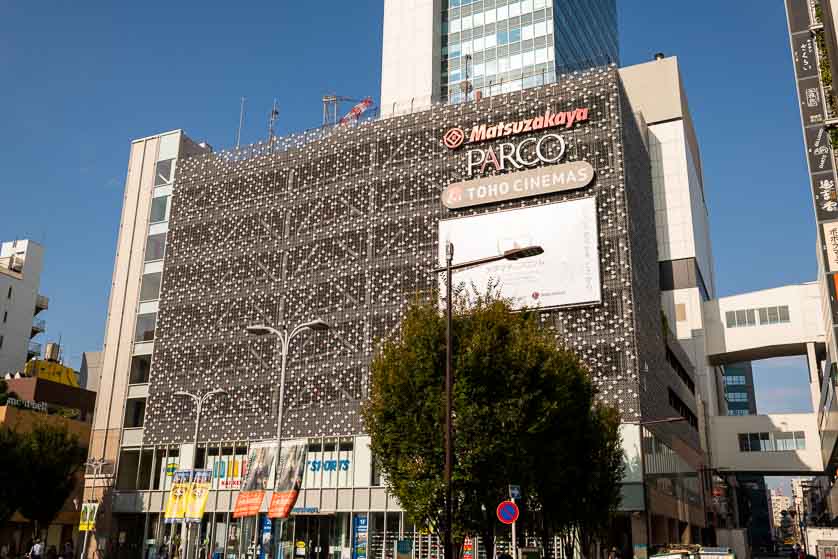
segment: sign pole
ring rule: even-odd
[[[511,524],[512,549],[512,553],[513,559],[518,559],[517,549],[516,528],[517,520]]]

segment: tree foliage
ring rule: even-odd
[[[49,524],[56,516],[71,493],[76,482],[75,475],[83,463],[85,452],[79,445],[78,439],[64,428],[40,423],[29,433],[17,433],[5,427],[0,427],[0,454],[3,458],[0,462],[0,525],[17,510],[26,518],[44,525]]]
[[[454,539],[460,544],[466,534],[481,535],[490,546],[496,526],[495,507],[508,496],[508,484],[521,485],[524,496],[521,521],[523,527],[547,537],[578,532],[583,527],[591,539],[606,528],[619,502],[619,483],[623,470],[617,411],[594,405],[595,392],[588,372],[574,353],[558,346],[552,333],[540,326],[538,311],[513,312],[508,302],[488,292],[470,303],[458,296],[453,326],[454,370]],[[385,473],[388,486],[414,521],[439,529],[444,509],[444,424],[445,320],[434,303],[415,303],[409,308],[397,334],[382,342],[371,366],[372,382],[371,396],[363,411],[375,458]],[[581,532],[576,541],[584,544]]]

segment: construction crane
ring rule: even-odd
[[[370,108],[373,104],[372,98],[358,99],[331,94],[323,96],[322,100],[323,104],[323,125],[337,126],[339,124],[348,124],[358,120],[361,114]],[[345,102],[351,102],[358,103],[344,117],[338,120],[338,115],[339,105]]]

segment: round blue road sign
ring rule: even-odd
[[[518,519],[519,513],[518,506],[512,501],[503,501],[497,508],[497,517],[499,521],[505,524],[512,524]]]

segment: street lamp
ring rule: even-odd
[[[190,464],[190,469],[194,468],[197,451],[198,436],[202,409],[205,402],[215,395],[228,395],[227,391],[221,388],[217,388],[207,392],[202,395],[195,394],[185,391],[176,391],[173,396],[187,397],[192,399],[196,405],[196,414],[195,427],[193,437],[193,449]],[[181,530],[181,548],[182,552],[181,556],[185,559],[188,559],[188,544],[189,528],[184,517]]]
[[[276,476],[278,472],[281,446],[281,437],[283,422],[284,398],[287,360],[290,344],[296,336],[305,331],[309,330],[317,332],[327,331],[331,328],[328,323],[318,318],[301,324],[289,331],[284,325],[281,331],[265,325],[251,325],[246,327],[246,331],[252,335],[261,336],[270,335],[277,338],[276,350],[280,357],[280,382],[277,397],[278,414],[276,431],[277,449],[274,461]],[[280,542],[283,535],[280,530]],[[254,538],[257,533],[254,529]]]
[[[452,335],[452,273],[456,271],[502,260],[516,261],[521,259],[541,255],[544,251],[541,246],[530,246],[506,250],[501,254],[489,257],[453,264],[454,246],[452,242],[446,242],[446,266],[431,270],[435,274],[446,272],[446,363],[445,386],[445,459],[444,473],[445,491],[444,559],[454,559],[451,536],[453,517],[452,486],[453,458],[452,416],[453,382],[452,349],[453,345]]]

